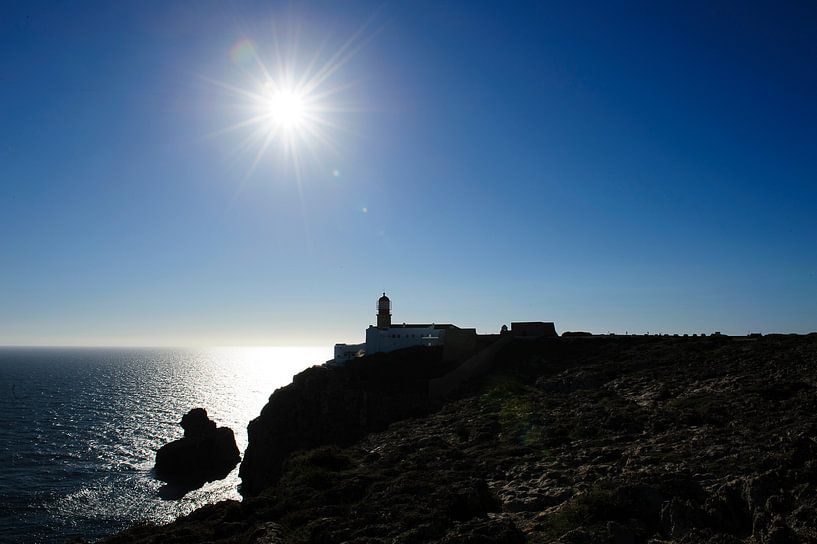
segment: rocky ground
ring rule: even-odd
[[[278,481],[252,498],[207,506],[165,527],[141,526],[103,541],[110,544],[197,542],[240,543],[469,543],[476,544],[533,542],[586,543],[759,543],[817,542],[817,335],[751,338],[600,337],[513,341],[497,357],[495,370],[429,415],[398,422],[345,448],[330,445],[296,453],[285,461]]]

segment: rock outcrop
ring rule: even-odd
[[[181,425],[184,430],[184,437],[162,446],[156,453],[155,473],[157,478],[166,482],[191,488],[199,486],[208,481],[218,480],[227,476],[241,459],[232,429],[225,427],[217,427],[215,422],[211,421],[203,408],[194,408],[182,417]]]
[[[252,497],[208,506],[165,526],[140,526],[104,541],[108,544],[202,541],[216,544],[265,542],[378,544],[443,543],[517,544],[523,542],[709,544],[738,543],[777,544],[817,542],[817,336],[765,336],[760,338],[604,337],[512,341],[498,353],[493,369],[478,383],[469,384],[441,407],[425,407],[425,415],[395,422],[344,447],[325,446],[289,453],[278,465],[276,478]],[[332,430],[312,422],[312,439],[331,435]],[[349,383],[368,391],[377,381],[349,377]],[[291,441],[294,432],[278,422],[279,436]],[[384,399],[370,405],[354,400],[351,406],[389,407]],[[341,403],[342,392],[332,389],[330,407]],[[349,415],[344,425],[362,432]],[[306,423],[307,411],[294,416]],[[364,410],[365,421],[378,415]]]
[[[284,461],[291,453],[324,445],[348,446],[367,434],[385,429],[388,424],[403,418],[427,414],[431,405],[428,393],[429,379],[442,375],[456,363],[444,362],[442,349],[421,347],[402,350],[389,354],[379,354],[351,361],[341,366],[315,366],[296,375],[291,384],[274,392],[260,415],[248,425],[248,445],[240,470],[242,496],[252,496],[277,481]]]

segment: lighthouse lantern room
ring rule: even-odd
[[[384,329],[391,327],[391,302],[384,292],[382,296],[378,299],[377,308],[377,328]]]

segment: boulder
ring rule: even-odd
[[[155,473],[157,478],[165,482],[194,488],[202,485],[206,482],[221,479],[228,475],[241,459],[232,429],[225,427],[217,427],[215,423],[208,418],[206,411],[202,408],[195,408],[183,416],[181,424],[184,430],[184,437],[166,444],[159,449],[156,454]]]
[[[216,430],[216,423],[208,418],[206,410],[202,408],[194,408],[183,416],[180,424],[184,431],[184,437],[195,437],[208,435],[212,433]]]

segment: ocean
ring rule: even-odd
[[[331,358],[331,348],[268,348],[162,349],[0,348],[0,542],[61,543],[77,535],[92,539],[108,535],[140,521],[167,522],[202,505],[224,499],[240,499],[238,467],[224,480],[209,483],[178,500],[162,500],[157,493],[162,484],[150,474],[158,447],[184,435],[178,421],[192,407],[204,407],[217,425],[232,427],[242,454],[247,444],[246,424],[259,414],[272,391],[289,383],[295,373]]]

